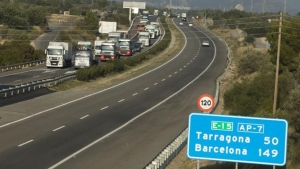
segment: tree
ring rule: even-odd
[[[99,21],[96,15],[94,14],[90,11],[89,10],[86,14],[85,19],[84,17],[85,28],[89,33],[94,34],[98,31],[99,25]]]
[[[280,55],[280,72],[282,72],[286,70],[292,72],[296,71],[297,68],[300,62],[299,61],[300,59],[298,54],[300,53],[300,23],[299,19],[289,19],[287,17],[283,23],[282,30],[281,44]],[[276,64],[276,60],[278,48],[277,49],[278,39],[278,27],[279,23],[278,22],[274,22],[271,27],[269,31],[268,30],[267,39],[271,46],[270,47],[269,53],[273,56],[271,60],[273,64]]]
[[[99,8],[103,8],[109,5],[108,1],[106,0],[99,0],[98,2],[98,6]]]

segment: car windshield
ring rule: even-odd
[[[135,43],[134,46],[136,47],[140,47],[142,45],[139,43]]]
[[[75,57],[89,57],[91,54],[91,52],[89,51],[76,51],[75,53]]]
[[[139,38],[142,39],[148,39],[150,37],[146,35],[140,35]]]
[[[96,51],[97,50],[101,50],[101,46],[95,46]]]
[[[103,51],[114,51],[114,46],[112,45],[103,45],[101,46]]]
[[[130,46],[130,42],[128,41],[120,41],[119,44],[121,46]]]
[[[62,55],[63,51],[62,53],[62,49],[48,49],[48,55]]]

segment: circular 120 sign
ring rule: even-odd
[[[214,97],[208,94],[204,94],[200,96],[197,101],[197,105],[200,110],[204,112],[210,112],[214,107],[215,103],[214,101]]]

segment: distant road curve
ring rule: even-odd
[[[50,31],[50,32],[45,33],[40,36],[33,42],[36,49],[45,50],[47,47],[50,41],[53,41],[57,35],[58,35],[60,31],[69,26],[71,26],[74,24],[72,23],[48,23]]]

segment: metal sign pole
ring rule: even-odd
[[[238,163],[235,164],[235,169],[238,169]]]
[[[200,169],[200,160],[197,160],[197,169]]]

